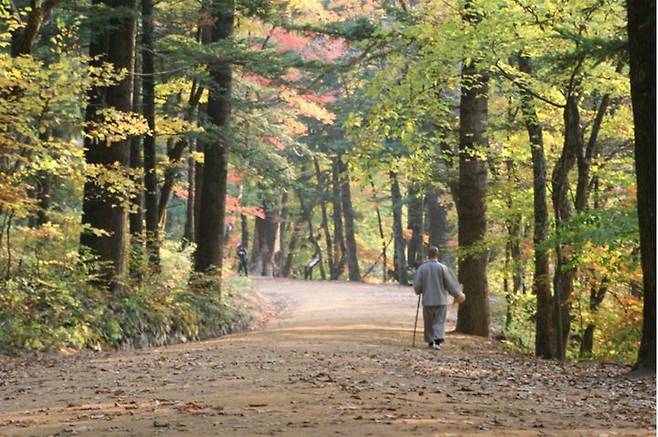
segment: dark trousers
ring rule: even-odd
[[[247,262],[246,258],[242,257],[241,256],[239,260],[239,264],[238,271],[239,275],[244,271],[245,276],[248,276]]]

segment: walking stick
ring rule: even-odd
[[[421,298],[422,295],[419,294],[418,299],[416,314],[415,319],[413,336],[412,345],[412,347],[415,347],[415,341],[416,335],[417,323]]]

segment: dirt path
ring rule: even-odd
[[[416,349],[411,347],[416,300],[410,288],[280,280],[258,280],[254,281],[272,303],[285,308],[260,330],[203,342],[121,353],[83,354],[65,358],[52,357],[30,362],[0,358],[0,436],[86,435],[90,436],[213,435],[368,436],[416,435],[431,436],[485,435],[490,436],[634,436],[655,435],[655,378],[630,379],[623,376],[629,369],[610,365],[562,365],[509,354],[488,340],[450,334],[446,346],[440,352],[424,349],[421,336]]]

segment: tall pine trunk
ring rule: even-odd
[[[26,17],[21,17],[24,25],[19,27],[12,32],[11,37],[10,53],[12,57],[31,54],[33,46],[37,40],[41,26],[46,18],[52,11],[56,7],[61,3],[61,0],[46,0],[42,2],[32,1],[29,11]],[[92,2],[94,5],[102,3],[100,0],[96,0]],[[104,3],[109,4],[109,2]]]
[[[149,262],[152,267],[158,267],[160,256],[159,252],[160,244],[157,196],[156,142],[155,109],[154,45],[153,36],[154,31],[153,0],[142,0],[142,86],[143,114],[148,123],[151,134],[144,136],[143,143],[144,175],[144,196],[146,231],[146,244],[149,257]]]
[[[486,159],[482,155],[488,147],[488,140],[486,136],[486,126],[488,114],[488,76],[485,70],[479,68],[476,60],[466,59],[462,67],[460,109],[459,149],[460,153],[457,204],[459,249],[464,252],[459,259],[459,280],[467,297],[466,302],[459,306],[457,330],[464,333],[485,336],[489,335],[490,316],[487,274],[488,253],[483,247],[487,227],[486,210],[487,166]],[[465,21],[475,26],[479,20],[476,12],[472,11],[473,5],[467,0],[464,10]]]
[[[598,312],[600,304],[602,303],[607,292],[607,283],[603,282],[600,286],[591,286],[590,291],[589,310],[592,315],[596,314]],[[580,350],[580,357],[586,357],[591,356],[594,346],[594,334],[596,326],[593,322],[589,322],[587,325],[582,338]]]
[[[139,189],[137,193],[133,198],[131,203],[130,224],[130,231],[133,241],[133,249],[141,250],[143,243],[143,235],[144,228],[143,189],[144,181],[142,176],[135,176],[132,181]],[[130,166],[132,170],[143,171],[143,159],[142,136],[135,136],[131,139],[130,148]],[[136,74],[133,83],[133,96],[132,111],[137,114],[141,114],[141,81]],[[135,57],[136,55],[134,71],[138,73],[140,68],[136,50]]]
[[[352,203],[350,186],[349,169],[348,165],[339,156],[338,160],[341,189],[341,196],[344,220],[345,220],[345,236],[348,271],[348,277],[350,281],[360,281],[361,277],[359,267],[356,241],[355,236],[354,213]]]
[[[332,216],[333,220],[334,236],[334,248],[333,259],[334,269],[331,274],[331,279],[336,280],[343,273],[346,261],[346,247],[343,229],[341,189],[340,178],[339,156],[332,161],[332,196],[333,212]]]
[[[27,16],[22,18],[25,25],[17,28],[11,33],[10,56],[15,57],[26,55],[31,55],[33,47],[38,37],[41,26],[43,22],[51,12],[60,2],[60,0],[50,0],[43,2],[32,2]],[[29,220],[30,227],[40,227],[50,222],[51,195],[52,195],[54,178],[53,174],[43,170],[39,170],[36,175],[34,182],[35,186],[33,190],[29,190],[29,195],[36,200],[37,207],[36,216]],[[46,132],[39,134],[39,139],[45,141],[52,132],[49,128]]]
[[[533,200],[534,222],[533,240],[534,252],[534,269],[533,292],[536,296],[537,302],[535,346],[535,353],[538,357],[549,358],[556,357],[556,334],[552,308],[552,296],[549,265],[549,254],[544,244],[548,236],[547,175],[547,167],[544,149],[543,130],[538,118],[532,96],[525,91],[521,91],[522,104],[521,108],[529,139],[532,157],[533,175]],[[519,63],[520,71],[531,75],[532,69],[530,59],[524,56],[519,56]]]
[[[325,237],[326,251],[327,255],[328,267],[331,279],[334,279],[332,273],[335,269],[332,255],[333,251],[333,244],[329,227],[329,223],[327,211],[327,202],[326,197],[327,193],[326,188],[327,186],[326,175],[321,172],[318,159],[314,158],[314,163],[318,188],[318,195],[321,208],[322,218],[322,226]]]
[[[195,145],[196,141],[190,143],[189,155],[187,161],[187,191],[186,212],[186,216],[184,228],[183,243],[183,247],[186,247],[190,242],[194,241],[195,229],[195,216],[196,200],[195,196],[196,192],[195,185],[195,170],[196,164],[193,155],[196,146]]]
[[[221,130],[221,135],[211,144],[206,144],[204,152],[204,167],[201,197],[201,204],[198,225],[199,230],[195,258],[195,271],[206,272],[215,267],[221,276],[223,252],[224,227],[227,181],[229,144],[232,74],[232,67],[229,59],[220,59],[210,62],[209,72],[214,85],[210,90],[208,100],[208,116],[210,121]],[[221,42],[229,40],[233,34],[234,16],[234,0],[213,0],[212,5],[212,15],[214,19],[211,38],[212,42]]]
[[[179,172],[179,168],[183,160],[185,149],[191,146],[186,138],[181,138],[173,142],[172,146],[167,148],[167,153],[168,163],[164,170],[164,179],[160,190],[160,194],[158,206],[158,221],[164,226],[166,211],[173,192],[175,182]],[[205,89],[194,80],[187,103],[188,107],[183,115],[183,119],[190,122],[195,119],[195,114],[198,118],[198,104]]]
[[[573,213],[569,197],[569,174],[576,162],[578,152],[583,146],[584,142],[578,107],[578,97],[573,94],[569,94],[564,111],[564,146],[560,157],[554,168],[552,176],[552,198],[555,220],[556,235],[559,241],[564,233],[564,226],[571,217]],[[555,246],[556,258],[555,271],[553,277],[554,296],[553,303],[554,322],[556,334],[556,358],[565,359],[570,326],[570,317],[569,298],[572,293],[575,270],[571,265],[571,260],[566,250],[559,243]]]
[[[656,236],[655,232],[656,218],[655,210],[656,192],[656,176],[655,172],[656,152],[656,114],[655,110],[656,100],[656,7],[655,0],[627,0],[628,16],[628,28],[630,59],[630,78],[635,130],[635,163],[637,183],[637,191],[641,254],[643,275],[644,299],[642,337],[635,369],[645,369],[655,372],[656,366]]]
[[[203,189],[203,180],[204,166],[202,161],[195,161],[194,181],[195,189],[195,195],[194,220],[195,224],[194,241],[198,241],[199,237],[199,219],[201,212],[201,196]],[[203,154],[205,150],[205,142],[203,137],[197,139],[196,146],[196,150],[197,154]]]
[[[592,124],[589,140],[586,145],[583,143],[577,153],[577,164],[578,172],[575,201],[575,208],[580,214],[589,208],[589,200],[593,186],[598,190],[598,177],[591,177],[591,167],[593,163],[599,156],[598,137],[603,120],[609,104],[610,98],[609,94],[605,94],[600,101],[596,115]],[[607,292],[607,286],[596,284],[590,284],[590,295],[589,308],[591,316],[594,317]],[[594,345],[594,334],[596,326],[591,320],[587,325],[582,337],[580,352],[581,356],[586,356],[591,355]],[[595,199],[594,209],[598,209],[599,206]],[[607,282],[607,278],[604,277],[603,282]]]
[[[408,243],[407,254],[407,264],[413,267],[417,267],[422,263],[423,253],[422,255],[423,239],[423,199],[417,184],[412,184],[409,190],[408,195],[407,209],[408,222],[407,227],[412,233],[411,238]]]
[[[448,251],[448,240],[451,227],[448,218],[448,208],[441,199],[443,192],[435,188],[429,188],[426,193],[425,201],[427,210],[427,228],[429,236],[429,241],[430,245],[435,246],[439,249],[439,261],[453,268],[454,268],[454,259]]]
[[[275,254],[276,272],[276,276],[281,276],[281,272],[284,266],[287,252],[286,253],[286,248],[288,236],[289,224],[288,220],[289,216],[288,199],[288,192],[284,191],[281,196],[281,205],[279,210],[277,219],[278,227],[278,234],[277,238],[278,242],[278,250]]]
[[[241,245],[245,247],[246,248],[248,247],[249,239],[249,229],[248,218],[246,215],[242,214],[240,215],[241,229]]]
[[[85,229],[81,236],[81,245],[90,249],[106,267],[100,273],[102,282],[111,287],[114,292],[120,293],[123,288],[122,284],[126,271],[128,232],[128,214],[120,199],[93,180],[87,179],[84,189],[82,222],[84,226],[105,231],[103,236]],[[110,20],[112,38],[108,29],[94,29],[90,46],[90,56],[98,59],[91,62],[111,62],[116,70],[124,69],[132,73],[134,65],[135,0],[119,0],[105,3],[115,14]],[[124,112],[130,112],[132,108],[133,75],[128,74],[120,81],[102,90],[92,89],[85,117],[87,123],[98,120],[97,110],[104,108],[112,108]],[[87,163],[99,165],[111,171],[113,166],[117,164],[125,168],[130,165],[130,140],[126,140],[110,143],[85,139],[85,158]]]
[[[318,242],[314,232],[313,219],[313,205],[307,205],[304,201],[304,196],[300,189],[297,194],[303,216],[306,220],[308,228],[308,240],[314,248],[314,256],[319,256],[319,261],[318,265],[320,272],[322,280],[326,280],[326,275],[323,264],[323,255],[322,250]]]
[[[275,264],[274,255],[275,257],[275,245],[277,234],[276,206],[267,198],[262,204],[265,214],[265,218],[256,217],[255,222],[255,239],[256,239],[252,253],[254,263],[253,274],[270,277],[274,276]]]
[[[374,182],[371,176],[369,178],[371,187],[373,191],[373,198],[377,220],[380,240],[381,249],[382,265],[382,282],[387,282],[388,267],[387,252],[387,244],[384,232],[383,223],[381,212],[376,196],[376,187]]]
[[[391,180],[391,194],[393,217],[394,247],[394,256],[395,274],[399,283],[403,285],[408,285],[407,268],[405,253],[406,242],[404,238],[402,226],[402,205],[403,201],[396,172],[390,172],[389,176]]]
[[[291,272],[292,266],[297,249],[304,222],[304,218],[298,218],[294,223],[292,227],[291,235],[284,264],[280,274],[283,277],[289,277]]]

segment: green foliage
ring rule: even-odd
[[[505,326],[506,310],[508,304],[511,317],[511,323],[504,330],[504,338],[503,343],[513,350],[521,353],[530,354],[534,353],[534,343],[536,300],[534,295],[527,293],[512,296],[505,306],[502,302],[502,297],[498,297],[501,302],[495,307],[494,316],[499,326]]]
[[[114,295],[90,282],[98,267],[92,258],[70,250],[70,242],[64,237],[63,230],[49,226],[36,230],[21,228],[19,236],[27,241],[14,256],[21,258],[20,271],[14,272],[10,279],[0,281],[0,352],[9,353],[24,350],[61,350],[67,348],[86,348],[99,349],[131,346],[140,347],[206,338],[227,333],[248,321],[248,313],[232,299],[237,286],[231,280],[224,284],[221,295],[215,288],[205,288],[190,292],[188,286],[190,252],[180,252],[171,242],[162,249],[162,273],[157,274],[146,272],[140,286],[133,286],[125,297]],[[242,289],[247,284],[239,284]]]
[[[10,57],[11,34],[26,22],[27,2],[17,2],[19,21],[7,1],[0,2],[0,346],[5,351],[158,344],[217,335],[246,317],[230,295],[245,282],[224,282],[220,296],[216,277],[190,277],[191,247],[182,252],[170,241],[163,242],[161,271],[147,270],[143,248],[135,249],[123,293],[111,294],[93,283],[97,262],[78,251],[80,202],[84,180],[96,182],[102,193],[125,206],[139,193],[141,172],[115,163],[101,166],[85,164],[82,139],[109,143],[151,133],[157,140],[158,183],[175,169],[174,198],[168,205],[166,232],[178,239],[185,217],[187,159],[168,156],[174,145],[214,147],[230,144],[228,222],[235,223],[240,214],[266,205],[268,215],[284,212],[279,202],[285,192],[288,239],[301,212],[297,191],[312,209],[311,223],[322,245],[320,202],[332,215],[330,161],[340,154],[349,166],[362,272],[379,262],[382,241],[374,206],[381,211],[385,244],[391,236],[390,175],[394,171],[402,187],[437,188],[447,199],[458,178],[459,90],[470,87],[469,79],[461,77],[461,66],[476,63],[489,77],[487,148],[479,147],[466,154],[486,159],[489,172],[486,237],[458,254],[489,253],[488,279],[496,304],[497,321],[503,327],[509,307],[510,322],[505,331],[506,343],[520,352],[533,352],[535,299],[532,293],[533,218],[531,152],[521,109],[521,89],[531,93],[544,138],[548,180],[564,144],[563,107],[567,93],[576,95],[586,142],[604,94],[611,100],[600,131],[589,177],[594,190],[589,207],[555,229],[551,216],[549,240],[544,243],[554,270],[554,248],[561,245],[577,274],[570,302],[573,318],[569,357],[578,358],[579,342],[588,323],[596,324],[593,359],[632,361],[641,321],[637,285],[640,281],[632,144],[633,132],[625,51],[625,8],[622,0],[533,1],[529,0],[469,1],[479,24],[465,22],[459,2],[368,2],[297,0],[237,1],[235,34],[230,39],[208,45],[202,28],[211,24],[208,10],[200,2],[155,1],[156,128],[150,133],[141,115],[104,109],[93,123],[83,123],[89,90],[113,84],[127,73],[107,64],[94,67],[83,53],[91,28],[110,25],[118,12],[82,0],[60,3],[43,24],[31,56]],[[230,129],[214,126],[202,112],[210,90],[216,90],[207,65],[230,59],[233,71]],[[316,249],[308,240],[307,222],[303,222],[291,274],[299,276]],[[37,194],[45,180],[52,180],[49,206],[43,206]],[[526,293],[505,295],[518,272]],[[519,53],[532,60],[532,75],[518,71]],[[592,306],[591,290],[606,289],[601,304]],[[47,212],[51,223],[31,229],[38,214]],[[313,159],[318,159],[322,181],[316,181]],[[190,151],[188,156],[201,164],[204,154]],[[449,206],[448,219],[454,226],[456,211]],[[239,237],[234,230],[228,237],[231,246]]]

